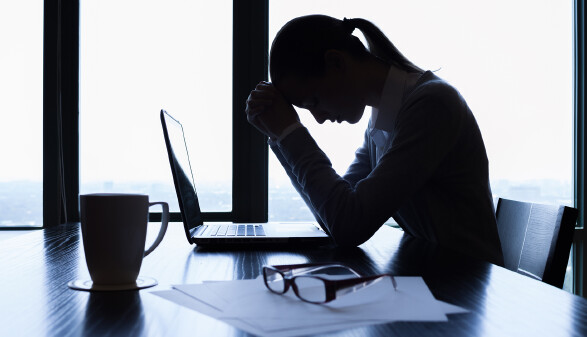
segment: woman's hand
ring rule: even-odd
[[[262,81],[256,87],[250,94],[246,102],[246,108],[247,120],[260,131],[275,141],[279,137],[287,127],[299,121],[299,118],[293,106],[287,102],[283,96],[271,83]]]

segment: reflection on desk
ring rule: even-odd
[[[507,270],[413,238],[396,229],[384,227],[370,240],[358,248],[344,249],[329,247],[272,250],[251,248],[246,250],[208,250],[188,245],[180,223],[172,223],[160,247],[144,260],[140,275],[154,277],[160,283],[156,287],[139,291],[121,292],[82,292],[69,289],[66,282],[89,277],[84,259],[79,224],[71,224],[44,230],[2,241],[0,245],[0,336],[24,335],[73,336],[131,335],[158,336],[246,336],[246,333],[226,324],[152,295],[149,291],[170,289],[171,284],[197,283],[207,280],[231,280],[256,278],[265,264],[291,264],[313,262],[342,262],[362,274],[389,273],[400,276],[422,276],[436,298],[467,309],[470,313],[455,315],[448,322],[436,323],[397,322],[342,331],[333,334],[343,336],[374,336],[415,335],[419,336],[532,335],[570,336],[587,335],[587,300]]]

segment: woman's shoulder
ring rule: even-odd
[[[427,105],[431,104],[437,106],[441,105],[455,107],[462,107],[466,109],[467,105],[464,99],[461,95],[458,90],[446,81],[430,71],[425,71],[420,77],[412,89],[405,98],[406,105],[409,106],[420,103]]]
[[[426,71],[421,75],[413,89],[412,93],[438,94],[442,96],[449,94],[455,94],[459,95],[458,91],[451,85],[443,79],[438,76],[431,71]]]

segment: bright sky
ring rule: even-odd
[[[196,176],[208,180],[231,181],[232,0],[214,1],[104,1],[81,1],[80,99],[81,181],[169,181],[170,175],[158,114],[163,107],[184,123]],[[270,1],[270,41],[281,25],[296,16],[314,13],[327,14],[336,17],[363,17],[377,24],[405,55],[422,68],[433,70],[456,87],[469,103],[482,129],[490,159],[492,178],[572,180],[572,1],[503,0],[487,2],[464,0],[377,1],[373,0],[351,1]],[[0,56],[0,98],[3,108],[0,130],[1,181],[25,179],[41,180],[42,174],[42,0],[0,3],[0,42],[4,49]],[[361,139],[369,114],[357,125],[334,125],[317,127],[307,112],[302,112],[303,120],[340,172],[344,171]],[[279,169],[274,160],[270,169],[272,180],[284,181]]]

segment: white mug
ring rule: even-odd
[[[168,225],[169,211],[168,203],[162,202],[149,202],[148,195],[133,194],[101,193],[80,195],[81,224],[82,236],[87,266],[93,283],[98,285],[130,284],[136,282],[139,273],[143,258],[149,254],[157,247],[164,237]],[[145,251],[149,206],[159,204],[163,207],[161,228],[157,237],[152,245]]]

